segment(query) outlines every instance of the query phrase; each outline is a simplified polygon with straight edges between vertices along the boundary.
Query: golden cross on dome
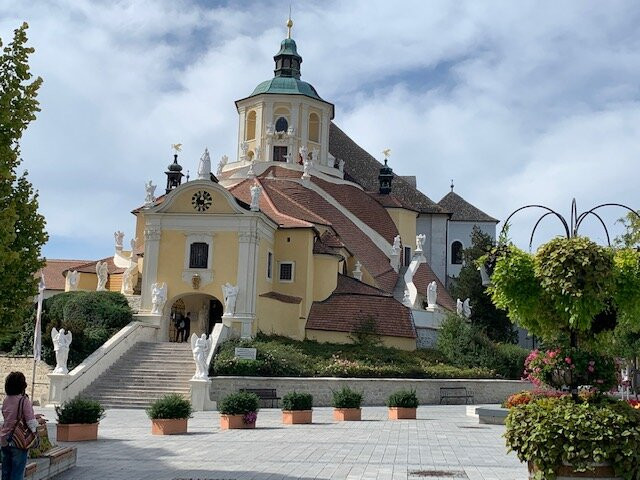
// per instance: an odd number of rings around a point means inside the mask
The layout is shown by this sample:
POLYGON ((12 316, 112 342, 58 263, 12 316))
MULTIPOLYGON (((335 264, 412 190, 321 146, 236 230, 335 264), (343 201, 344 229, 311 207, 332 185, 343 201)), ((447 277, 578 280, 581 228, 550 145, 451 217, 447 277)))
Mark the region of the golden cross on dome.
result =
POLYGON ((289 16, 288 20, 286 24, 288 31, 288 36, 287 38, 291 39, 291 30, 293 26, 293 22, 291 18, 291 6, 290 4, 289 12, 289 16))

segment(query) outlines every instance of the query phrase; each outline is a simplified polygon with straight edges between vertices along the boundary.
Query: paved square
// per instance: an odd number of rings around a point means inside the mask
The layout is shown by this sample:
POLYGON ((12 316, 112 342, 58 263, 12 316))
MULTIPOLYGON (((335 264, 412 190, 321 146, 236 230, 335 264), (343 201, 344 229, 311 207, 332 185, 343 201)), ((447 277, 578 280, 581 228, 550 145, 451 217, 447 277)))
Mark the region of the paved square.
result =
MULTIPOLYGON (((314 424, 285 426, 281 422, 281 411, 277 409, 264 409, 259 412, 256 430, 220 431, 218 412, 198 412, 189 422, 189 434, 177 436, 151 436, 150 423, 143 410, 108 410, 106 418, 101 422, 98 442, 78 442, 78 463, 75 468, 55 478, 62 480, 106 480, 125 479, 172 480, 176 479, 225 480, 361 479, 418 480, 525 480, 528 472, 513 453, 507 456, 502 436, 504 426, 479 425, 477 419, 466 416, 465 406, 426 406, 418 408, 418 420, 388 421, 386 407, 364 407, 362 422, 333 422, 331 408, 314 408, 314 424)), ((52 409, 40 409, 52 423, 56 416, 52 409)))

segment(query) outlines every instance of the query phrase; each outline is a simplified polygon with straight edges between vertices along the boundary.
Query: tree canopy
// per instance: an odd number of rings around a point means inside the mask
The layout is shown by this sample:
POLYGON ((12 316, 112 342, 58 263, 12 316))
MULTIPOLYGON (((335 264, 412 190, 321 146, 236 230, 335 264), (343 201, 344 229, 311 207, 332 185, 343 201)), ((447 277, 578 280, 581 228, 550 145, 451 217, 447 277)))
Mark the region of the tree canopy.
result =
POLYGON ((633 214, 632 212, 628 212, 626 216, 617 221, 625 227, 625 233, 617 237, 614 242, 617 247, 631 248, 636 247, 640 247, 640 216, 640 210, 637 211, 638 215, 633 214))
POLYGON ((23 319, 33 297, 37 292, 37 280, 34 276, 44 264, 41 254, 41 248, 47 240, 44 217, 38 213, 38 195, 29 181, 26 171, 20 172, 21 157, 20 142, 26 129, 40 110, 36 97, 42 82, 41 77, 33 78, 28 61, 34 49, 27 46, 27 24, 23 23, 14 33, 13 40, 6 47, 0 38, 0 116, 0 292, 0 323, 4 329, 9 329, 23 319))

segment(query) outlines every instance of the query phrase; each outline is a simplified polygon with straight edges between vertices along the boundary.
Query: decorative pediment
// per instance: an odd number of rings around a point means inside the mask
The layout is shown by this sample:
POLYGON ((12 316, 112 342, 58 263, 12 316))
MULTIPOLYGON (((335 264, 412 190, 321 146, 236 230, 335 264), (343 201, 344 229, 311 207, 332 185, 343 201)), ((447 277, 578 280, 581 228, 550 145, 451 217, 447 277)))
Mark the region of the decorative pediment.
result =
POLYGON ((208 180, 194 180, 181 185, 170 192, 161 204, 148 210, 149 213, 168 213, 191 214, 207 215, 208 214, 247 214, 250 212, 241 207, 231 193, 219 184, 208 180))

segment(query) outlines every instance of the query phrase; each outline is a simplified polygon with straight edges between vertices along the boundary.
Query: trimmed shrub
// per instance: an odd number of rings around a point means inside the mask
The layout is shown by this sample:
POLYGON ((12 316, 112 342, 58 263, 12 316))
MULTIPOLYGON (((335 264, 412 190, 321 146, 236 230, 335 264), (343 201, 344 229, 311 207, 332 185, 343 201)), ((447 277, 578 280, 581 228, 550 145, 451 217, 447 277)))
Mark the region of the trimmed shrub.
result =
POLYGON ((149 418, 153 420, 164 419, 186 419, 191 417, 193 410, 190 402, 180 395, 175 393, 173 394, 168 394, 154 401, 146 411, 149 418))
POLYGON ((89 424, 98 423, 104 416, 104 409, 98 401, 91 400, 80 397, 75 398, 55 407, 55 411, 57 415, 59 424, 89 424))
POLYGON ((282 410, 288 411, 295 410, 311 410, 313 403, 313 398, 311 394, 307 393, 299 393, 294 391, 289 393, 285 394, 282 399, 282 410))
POLYGON ((353 390, 348 387, 344 387, 340 390, 332 392, 333 396, 332 403, 333 408, 360 408, 362 401, 363 397, 363 393, 359 392, 353 390))
POLYGON ((418 408, 419 403, 415 389, 409 390, 399 390, 393 393, 388 397, 387 402, 387 407, 418 408))
POLYGON ((257 412, 259 409, 259 398, 255 393, 241 392, 238 392, 227 395, 221 402, 218 408, 220 414, 231 415, 244 415, 253 412, 257 412))

